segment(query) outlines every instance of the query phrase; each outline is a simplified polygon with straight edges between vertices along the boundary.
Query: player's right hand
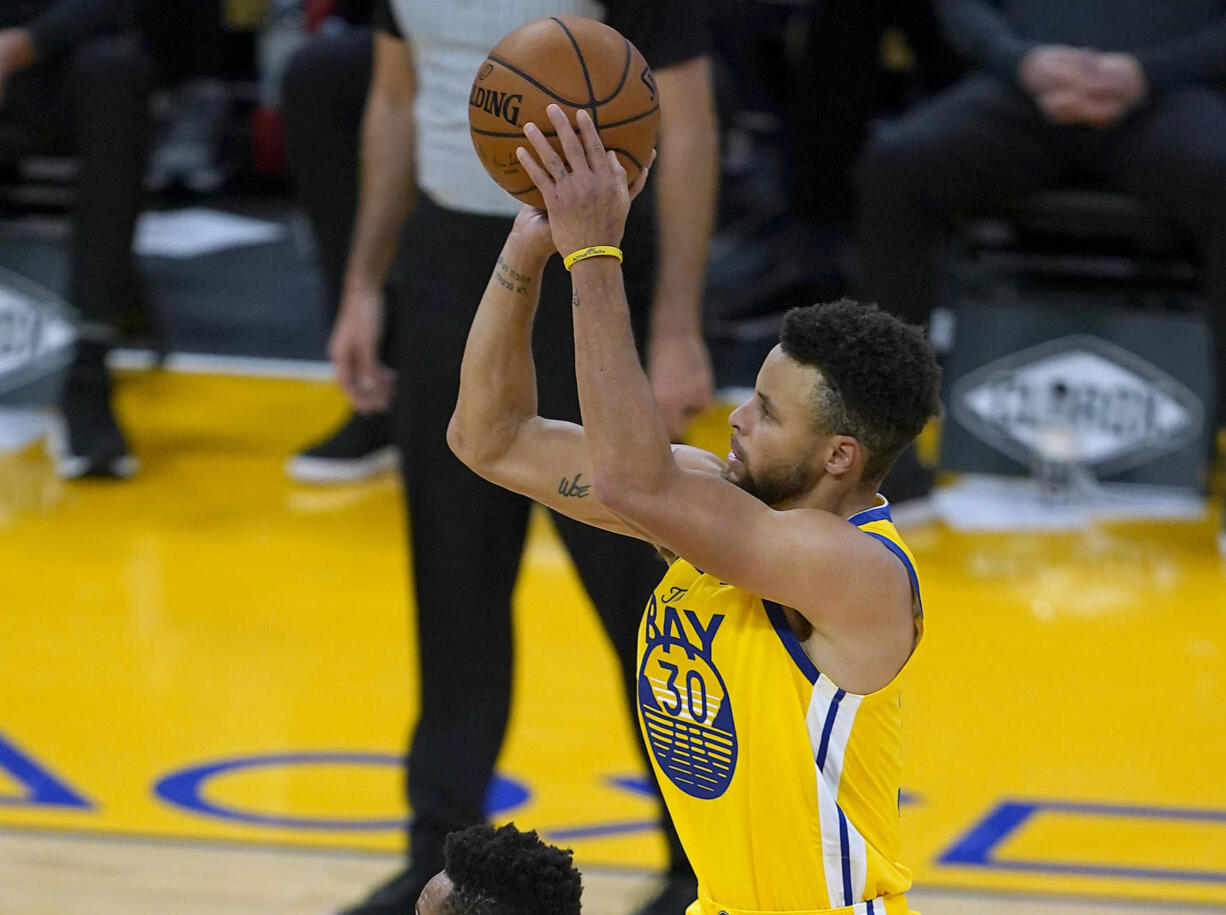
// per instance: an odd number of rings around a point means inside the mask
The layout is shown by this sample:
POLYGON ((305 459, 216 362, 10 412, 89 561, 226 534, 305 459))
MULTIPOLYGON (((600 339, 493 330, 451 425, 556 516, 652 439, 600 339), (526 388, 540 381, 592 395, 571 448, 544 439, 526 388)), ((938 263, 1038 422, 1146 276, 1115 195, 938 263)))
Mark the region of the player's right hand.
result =
POLYGON ((383 331, 384 305, 382 293, 372 289, 346 290, 328 345, 328 355, 336 371, 338 383, 358 412, 380 412, 388 409, 394 389, 395 373, 381 363, 379 354, 383 331))

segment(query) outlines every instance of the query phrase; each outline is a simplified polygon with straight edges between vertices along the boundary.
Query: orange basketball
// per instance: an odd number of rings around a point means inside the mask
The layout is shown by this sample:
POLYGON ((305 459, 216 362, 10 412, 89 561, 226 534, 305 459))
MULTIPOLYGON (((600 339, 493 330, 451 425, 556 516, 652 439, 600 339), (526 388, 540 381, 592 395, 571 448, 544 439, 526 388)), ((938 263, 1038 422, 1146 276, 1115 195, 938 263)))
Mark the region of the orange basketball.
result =
POLYGON ((648 162, 657 139, 659 116, 658 94, 653 74, 639 51, 615 29, 591 19, 565 16, 533 20, 504 37, 491 51, 477 73, 470 95, 469 119, 472 141, 482 164, 498 184, 522 202, 541 207, 544 201, 515 156, 517 146, 529 147, 523 133, 524 124, 534 122, 561 154, 561 148, 545 111, 550 102, 559 104, 576 130, 575 114, 581 107, 589 112, 607 149, 615 150, 631 182, 648 162))

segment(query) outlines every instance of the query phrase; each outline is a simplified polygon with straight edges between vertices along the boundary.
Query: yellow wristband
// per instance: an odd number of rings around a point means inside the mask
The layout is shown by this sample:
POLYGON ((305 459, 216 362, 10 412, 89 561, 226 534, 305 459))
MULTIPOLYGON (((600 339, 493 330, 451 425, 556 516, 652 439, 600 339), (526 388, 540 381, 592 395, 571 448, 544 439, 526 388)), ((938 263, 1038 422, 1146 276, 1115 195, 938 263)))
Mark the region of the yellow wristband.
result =
POLYGON ((569 272, 573 265, 579 261, 592 257, 605 256, 615 257, 618 262, 623 262, 623 252, 618 248, 613 246, 597 245, 578 250, 564 257, 563 264, 569 272))

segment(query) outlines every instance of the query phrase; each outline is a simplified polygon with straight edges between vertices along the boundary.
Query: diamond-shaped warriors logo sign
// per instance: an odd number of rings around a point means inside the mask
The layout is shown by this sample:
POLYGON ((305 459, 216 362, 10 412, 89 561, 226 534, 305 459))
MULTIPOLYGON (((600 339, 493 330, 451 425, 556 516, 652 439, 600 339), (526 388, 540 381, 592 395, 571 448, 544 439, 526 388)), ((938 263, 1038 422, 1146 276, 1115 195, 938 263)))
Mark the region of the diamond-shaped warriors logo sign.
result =
POLYGON ((952 416, 977 437, 1020 462, 1028 463, 1044 431, 1056 422, 1072 430, 1077 444, 1077 459, 1103 476, 1128 470, 1193 444, 1200 433, 1205 406, 1194 392, 1136 354, 1097 337, 1076 334, 1029 348, 988 364, 960 379, 952 389, 952 416))
POLYGON ((0 270, 0 398, 19 398, 22 389, 29 389, 65 367, 71 359, 75 333, 68 311, 47 292, 11 272, 0 270))

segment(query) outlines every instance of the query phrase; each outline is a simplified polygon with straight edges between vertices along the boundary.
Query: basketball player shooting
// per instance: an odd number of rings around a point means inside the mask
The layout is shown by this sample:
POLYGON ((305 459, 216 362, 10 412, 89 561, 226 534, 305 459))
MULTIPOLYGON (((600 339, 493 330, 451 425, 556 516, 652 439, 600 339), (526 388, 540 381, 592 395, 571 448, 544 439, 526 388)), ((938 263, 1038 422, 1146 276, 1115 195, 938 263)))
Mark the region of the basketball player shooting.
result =
POLYGON ((632 340, 618 247, 631 201, 643 189, 644 173, 628 188, 626 174, 582 109, 577 114, 578 134, 555 105, 547 113, 562 150, 555 151, 538 125, 528 124, 517 157, 544 197, 545 211, 526 207, 517 217, 472 324, 463 361, 458 401, 447 436, 451 447, 477 474, 578 520, 655 544, 675 558, 647 603, 639 637, 639 718, 667 803, 699 879, 699 896, 689 915, 738 915, 742 912, 904 914, 911 873, 897 861, 901 767, 900 675, 922 635, 923 617, 915 565, 876 489, 894 459, 938 410, 939 368, 920 331, 875 308, 846 300, 791 310, 785 318, 780 341, 760 368, 754 394, 731 414, 731 443, 726 462, 703 450, 671 445, 632 340), (582 427, 538 417, 530 337, 543 265, 555 250, 563 254, 574 284, 572 316, 543 315, 541 320, 573 320, 582 427))

